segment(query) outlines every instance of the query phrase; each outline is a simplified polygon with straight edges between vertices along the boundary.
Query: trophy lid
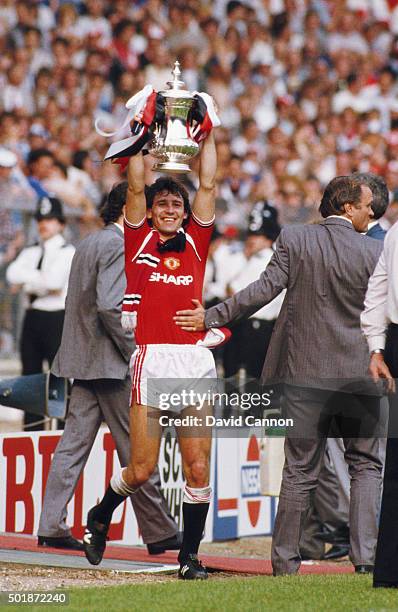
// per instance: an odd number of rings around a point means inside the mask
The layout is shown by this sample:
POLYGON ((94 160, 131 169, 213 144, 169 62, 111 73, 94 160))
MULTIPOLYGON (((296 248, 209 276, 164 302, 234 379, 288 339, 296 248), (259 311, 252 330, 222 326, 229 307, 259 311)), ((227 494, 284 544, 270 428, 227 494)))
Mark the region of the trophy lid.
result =
POLYGON ((173 78, 172 80, 167 82, 169 89, 164 91, 159 92, 166 97, 185 98, 191 98, 193 97, 192 93, 185 89, 185 84, 181 77, 180 63, 177 59, 174 64, 174 69, 171 71, 173 78))

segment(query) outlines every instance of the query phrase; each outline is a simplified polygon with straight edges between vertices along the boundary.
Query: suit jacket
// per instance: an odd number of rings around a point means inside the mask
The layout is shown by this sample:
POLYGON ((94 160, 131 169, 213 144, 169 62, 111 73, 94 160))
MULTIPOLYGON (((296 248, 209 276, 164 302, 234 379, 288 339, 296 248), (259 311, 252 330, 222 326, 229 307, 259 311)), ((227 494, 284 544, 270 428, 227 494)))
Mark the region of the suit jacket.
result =
POLYGON ((132 335, 124 331, 121 325, 121 307, 126 285, 124 266, 124 237, 120 229, 114 224, 110 224, 100 231, 88 236, 80 242, 73 258, 66 301, 65 318, 61 344, 52 366, 52 372, 58 376, 87 380, 104 378, 111 379, 125 379, 128 372, 129 359, 134 348, 132 335))
POLYGON ((376 223, 366 234, 366 235, 374 239, 381 240, 383 241, 387 232, 379 223, 376 223))
POLYGON ((275 244, 275 253, 259 279, 224 302, 206 311, 205 320, 206 327, 218 327, 238 320, 244 316, 249 316, 269 302, 286 287, 287 293, 272 335, 262 375, 262 382, 285 382, 331 389, 341 389, 346 383, 367 377, 369 357, 367 345, 360 328, 360 318, 368 282, 382 249, 382 243, 357 233, 348 220, 332 217, 317 225, 293 226, 284 228, 275 244))

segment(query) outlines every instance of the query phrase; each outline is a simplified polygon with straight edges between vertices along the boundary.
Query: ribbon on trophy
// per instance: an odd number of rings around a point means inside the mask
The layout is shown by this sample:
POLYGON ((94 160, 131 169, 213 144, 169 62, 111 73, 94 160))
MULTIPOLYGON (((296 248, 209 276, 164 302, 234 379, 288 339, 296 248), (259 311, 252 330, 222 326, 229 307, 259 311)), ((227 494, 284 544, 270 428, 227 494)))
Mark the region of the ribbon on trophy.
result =
POLYGON ((127 165, 129 157, 137 154, 153 136, 155 125, 163 121, 164 113, 164 104, 163 97, 158 93, 154 91, 152 85, 147 85, 141 90, 128 100, 125 106, 128 110, 127 114, 121 126, 112 132, 106 132, 101 129, 99 125, 99 118, 95 122, 95 128, 98 134, 107 137, 112 137, 129 126, 132 136, 115 142, 110 146, 103 160, 110 159, 121 165, 123 169, 127 165))
MULTIPOLYGON (((128 127, 130 127, 131 136, 112 143, 103 160, 112 160, 125 168, 130 157, 135 155, 143 149, 147 143, 153 139, 156 128, 164 123, 165 111, 165 101, 162 93, 156 92, 151 85, 147 85, 130 98, 125 105, 128 111, 122 124, 115 131, 107 132, 100 127, 100 117, 95 122, 95 128, 98 134, 107 137, 112 137, 128 127)), ((187 117, 187 132, 190 138, 198 143, 205 139, 213 127, 218 127, 221 123, 216 111, 212 97, 203 92, 193 92, 193 98, 192 105, 187 117)))
POLYGON ((212 129, 221 125, 221 122, 217 114, 213 98, 208 94, 204 92, 199 92, 195 91, 193 94, 193 103, 190 111, 188 115, 187 127, 189 135, 198 143, 205 139, 212 129))

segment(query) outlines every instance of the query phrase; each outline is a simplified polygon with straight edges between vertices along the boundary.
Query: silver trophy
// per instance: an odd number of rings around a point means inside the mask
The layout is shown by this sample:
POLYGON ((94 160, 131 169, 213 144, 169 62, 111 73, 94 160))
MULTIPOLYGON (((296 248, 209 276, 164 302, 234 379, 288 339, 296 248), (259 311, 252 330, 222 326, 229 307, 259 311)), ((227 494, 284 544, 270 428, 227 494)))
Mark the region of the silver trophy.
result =
POLYGON ((180 78, 181 74, 179 61, 176 61, 172 72, 173 80, 167 83, 169 89, 161 92, 165 102, 165 114, 164 123, 156 126, 153 139, 150 143, 148 149, 150 154, 159 160, 152 169, 156 171, 183 173, 189 172, 190 168, 187 162, 197 155, 199 151, 199 145, 190 137, 187 118, 193 102, 193 94, 185 89, 185 84, 180 78))

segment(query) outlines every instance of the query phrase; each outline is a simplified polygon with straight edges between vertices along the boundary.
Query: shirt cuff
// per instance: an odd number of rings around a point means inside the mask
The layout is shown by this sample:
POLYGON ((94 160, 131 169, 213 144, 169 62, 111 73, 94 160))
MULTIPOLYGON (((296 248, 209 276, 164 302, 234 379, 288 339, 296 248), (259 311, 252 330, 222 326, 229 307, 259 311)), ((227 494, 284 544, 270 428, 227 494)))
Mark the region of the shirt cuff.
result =
POLYGON ((214 327, 219 327, 222 325, 221 324, 217 322, 216 318, 214 317, 214 313, 212 316, 212 311, 214 307, 208 308, 210 309, 205 310, 205 316, 204 323, 205 329, 210 329, 214 327))
POLYGON ((371 352, 377 349, 385 349, 386 337, 383 333, 383 335, 378 335, 372 336, 367 338, 369 349, 370 353, 371 352))
POLYGON ((138 224, 134 224, 127 220, 127 219, 124 215, 124 224, 128 227, 133 229, 137 229, 143 226, 143 225, 146 220, 146 215, 138 224))

